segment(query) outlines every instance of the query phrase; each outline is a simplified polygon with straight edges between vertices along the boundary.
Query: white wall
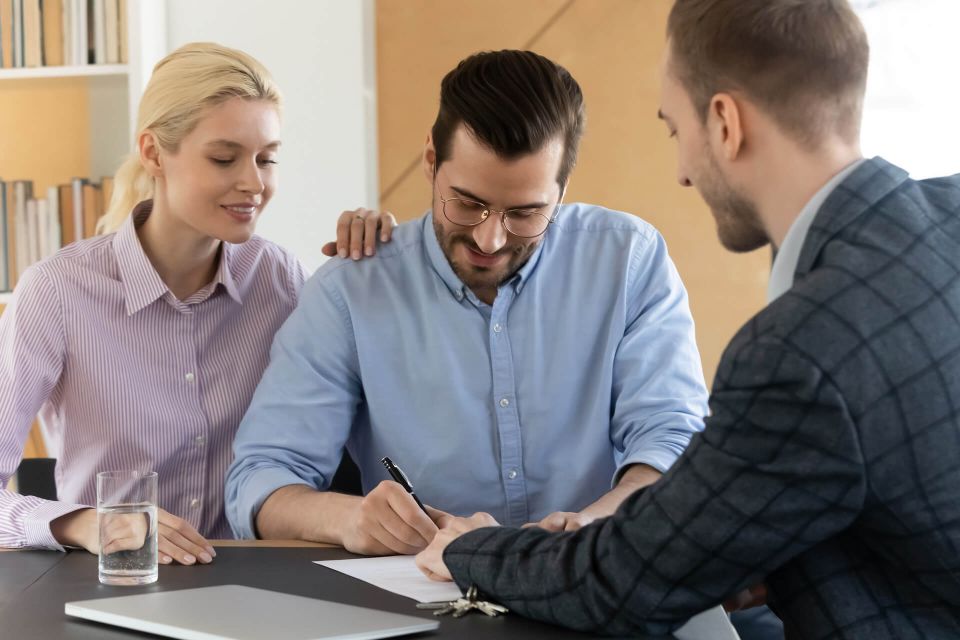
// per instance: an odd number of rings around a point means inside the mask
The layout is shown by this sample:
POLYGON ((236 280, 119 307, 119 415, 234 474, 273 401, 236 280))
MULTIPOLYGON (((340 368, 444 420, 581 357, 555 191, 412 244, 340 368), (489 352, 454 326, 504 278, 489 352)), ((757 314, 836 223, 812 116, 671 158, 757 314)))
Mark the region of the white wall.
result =
POLYGON ((956 32, 960 21, 960 0, 857 0, 858 12, 865 25, 871 47, 871 58, 862 134, 863 150, 867 156, 880 155, 909 171, 916 178, 960 173, 960 120, 955 113, 960 100, 960 85, 957 81, 955 68, 960 56, 960 38, 956 32))
POLYGON ((167 44, 171 50, 190 41, 214 41, 246 51, 262 62, 272 73, 285 97, 280 164, 280 188, 258 224, 258 233, 294 251, 311 272, 324 260, 319 251, 323 243, 334 238, 335 222, 341 211, 361 206, 376 207, 378 195, 375 92, 374 25, 373 0, 167 0, 167 44))

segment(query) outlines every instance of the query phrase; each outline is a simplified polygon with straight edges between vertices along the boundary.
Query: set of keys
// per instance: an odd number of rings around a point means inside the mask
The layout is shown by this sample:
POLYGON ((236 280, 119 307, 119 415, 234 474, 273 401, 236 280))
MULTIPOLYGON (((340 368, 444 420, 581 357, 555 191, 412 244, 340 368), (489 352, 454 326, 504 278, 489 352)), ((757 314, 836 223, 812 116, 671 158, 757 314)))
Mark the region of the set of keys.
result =
POLYGON ((509 611, 506 607, 478 599, 478 588, 473 584, 467 591, 465 596, 453 601, 444 601, 416 604, 418 609, 433 610, 434 616, 441 616, 453 613, 453 618, 459 618, 472 610, 478 610, 491 617, 495 617, 509 611))

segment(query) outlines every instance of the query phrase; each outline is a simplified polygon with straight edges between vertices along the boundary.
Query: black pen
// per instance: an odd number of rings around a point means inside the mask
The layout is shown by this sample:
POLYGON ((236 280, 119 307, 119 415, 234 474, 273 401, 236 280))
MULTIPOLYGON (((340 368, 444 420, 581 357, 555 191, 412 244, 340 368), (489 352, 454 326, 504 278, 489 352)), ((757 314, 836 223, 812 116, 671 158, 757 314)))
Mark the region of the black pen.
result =
POLYGON ((418 505, 429 518, 429 514, 424 505, 416 495, 410 482, 405 473, 387 456, 381 458, 381 462, 387 470, 393 480, 399 484, 411 495, 418 505))

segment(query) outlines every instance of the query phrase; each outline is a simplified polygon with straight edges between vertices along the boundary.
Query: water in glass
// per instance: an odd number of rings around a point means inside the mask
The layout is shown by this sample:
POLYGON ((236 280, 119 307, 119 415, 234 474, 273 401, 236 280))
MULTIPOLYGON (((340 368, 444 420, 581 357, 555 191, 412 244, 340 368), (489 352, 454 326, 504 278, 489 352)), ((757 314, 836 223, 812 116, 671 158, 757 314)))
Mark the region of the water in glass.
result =
POLYGON ((98 518, 100 531, 101 551, 99 558, 99 575, 101 583, 115 585, 141 585, 156 582, 158 577, 157 546, 157 509, 156 505, 140 503, 98 507, 98 518))

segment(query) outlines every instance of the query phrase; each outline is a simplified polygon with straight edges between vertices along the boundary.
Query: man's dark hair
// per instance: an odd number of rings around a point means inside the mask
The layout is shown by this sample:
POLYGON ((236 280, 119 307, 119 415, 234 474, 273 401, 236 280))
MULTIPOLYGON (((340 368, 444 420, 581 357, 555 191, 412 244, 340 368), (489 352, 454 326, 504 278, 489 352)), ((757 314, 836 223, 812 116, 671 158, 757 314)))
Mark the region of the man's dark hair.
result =
POLYGON ((705 120, 711 97, 720 92, 741 91, 769 113, 779 125, 803 142, 813 145, 826 133, 837 133, 849 140, 858 138, 870 50, 863 26, 846 0, 676 0, 668 19, 667 35, 670 42, 671 67, 668 71, 678 79, 689 94, 700 117, 705 120))
POLYGON ((584 129, 584 108, 582 92, 578 84, 566 69, 546 58, 530 51, 503 50, 475 54, 461 61, 442 81, 439 112, 432 128, 432 137, 436 152, 435 172, 450 155, 453 135, 460 124, 464 124, 476 140, 504 159, 512 159, 538 151, 555 138, 560 138, 564 145, 564 152, 557 180, 562 190, 576 161, 578 145, 584 129))

